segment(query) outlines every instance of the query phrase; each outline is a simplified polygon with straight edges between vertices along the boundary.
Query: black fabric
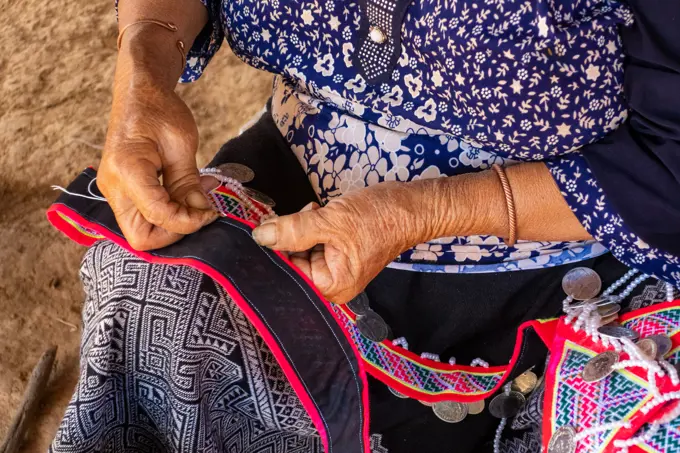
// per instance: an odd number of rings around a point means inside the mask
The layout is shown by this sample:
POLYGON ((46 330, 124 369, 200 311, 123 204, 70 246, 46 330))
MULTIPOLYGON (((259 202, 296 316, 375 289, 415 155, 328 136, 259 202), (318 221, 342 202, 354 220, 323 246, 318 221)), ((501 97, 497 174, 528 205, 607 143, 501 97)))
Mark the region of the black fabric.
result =
MULTIPOLYGON (((367 289, 372 307, 385 318, 397 337, 403 336, 408 339, 410 350, 417 353, 427 351, 441 354, 442 361, 448 361, 450 356, 456 357, 457 363, 468 364, 477 356, 493 365, 507 364, 514 348, 517 327, 526 320, 554 317, 560 313, 564 296, 561 287, 561 279, 570 268, 581 266, 591 267, 602 277, 605 287, 620 277, 628 269, 608 254, 598 258, 569 265, 529 271, 476 274, 431 274, 387 269, 377 277, 367 289)), ((369 382, 372 415, 371 431, 384 434, 383 441, 391 453, 404 453, 437 451, 443 445, 455 445, 456 453, 492 451, 492 440, 499 421, 485 411, 481 414, 468 417, 460 424, 448 424, 439 420, 429 408, 413 400, 402 400, 394 397, 384 385, 374 379, 369 382)), ((546 349, 533 347, 526 351, 522 361, 523 369, 517 369, 514 374, 522 373, 532 366, 541 371, 546 355, 546 349)))
MULTIPOLYGON (((403 336, 408 339, 411 351, 439 353, 444 361, 455 355, 458 363, 468 364, 477 356, 493 365, 507 364, 513 350, 517 327, 526 320, 559 315, 564 296, 561 287, 561 280, 566 271, 577 266, 593 267, 602 278, 604 287, 619 278, 627 269, 609 254, 599 258, 560 267, 517 272, 470 274, 434 274, 385 269, 366 289, 372 308, 382 315, 391 327, 395 337, 403 336)), ((429 408, 412 399, 404 400, 395 397, 383 383, 369 377, 371 408, 371 433, 383 434, 382 443, 390 453, 436 452, 442 450, 469 453, 492 451, 492 440, 499 422, 486 411, 479 415, 469 416, 460 424, 447 424, 438 419, 429 408)), ((279 214, 294 212, 315 198, 304 173, 273 122, 270 114, 265 114, 250 130, 226 144, 211 163, 240 162, 249 166, 257 173, 254 181, 248 185, 264 192, 276 200, 279 214)), ((261 251, 246 239, 244 233, 228 223, 221 222, 194 236, 203 240, 186 239, 174 246, 173 255, 195 254, 199 250, 224 254, 238 269, 230 270, 238 284, 248 288, 243 292, 268 301, 269 316, 283 316, 280 323, 298 347, 312 347, 318 336, 305 337, 300 334, 298 317, 286 315, 286 307, 275 307, 276 302, 256 288, 259 282, 270 280, 283 285, 298 296, 282 294, 288 304, 298 304, 305 296, 290 284, 298 279, 283 278, 261 251)), ((529 341, 514 375, 534 365, 540 370, 545 360, 546 352, 529 332, 529 341)), ((109 223, 114 219, 109 212, 97 214, 98 219, 109 223)), ((279 292, 268 283, 268 291, 279 292)), ((156 253, 171 253, 163 250, 156 253)))
MULTIPOLYGON (((628 269, 608 253, 599 258, 560 267, 517 272, 470 274, 438 274, 389 269, 384 270, 366 289, 371 305, 389 324, 395 337, 406 336, 411 351, 439 353, 445 362, 454 355, 459 363, 468 364, 477 356, 493 365, 507 365, 513 351, 517 327, 526 320, 554 317, 560 313, 565 294, 561 291, 561 278, 570 268, 581 266, 592 267, 601 275, 605 286, 621 277, 628 269)), ((499 422, 486 411, 482 414, 468 417, 460 424, 447 424, 436 418, 431 409, 411 399, 403 400, 396 397, 380 382, 369 376, 371 408, 371 433, 383 434, 382 444, 392 453, 434 452, 454 446, 457 453, 492 451, 492 440, 499 422)), ((300 165, 279 133, 269 113, 265 114, 250 130, 223 146, 213 163, 237 162, 246 163, 256 172, 256 179, 247 185, 267 193, 277 201, 277 213, 289 213, 278 207, 295 208, 306 205, 314 196, 300 165)), ((533 366, 542 369, 547 352, 531 332, 526 350, 512 375, 519 374, 533 366)))
MULTIPOLYGON (((326 427, 328 443, 335 453, 351 453, 363 451, 362 399, 363 385, 358 375, 359 366, 350 344, 330 312, 314 291, 273 252, 256 244, 252 239, 250 227, 231 219, 220 218, 213 223, 169 246, 149 252, 156 257, 171 258, 188 258, 207 265, 227 278, 272 334, 320 413, 326 427)), ((122 236, 109 205, 103 202, 63 193, 55 203, 69 207, 87 220, 102 226, 118 236, 122 236)), ((73 193, 86 194, 90 183, 97 173, 92 169, 88 169, 69 185, 68 190, 73 193)))
POLYGON ((632 231, 653 246, 680 256, 680 0, 628 0, 635 18, 634 26, 621 28, 621 35, 627 57, 624 88, 630 111, 628 121, 605 139, 582 148, 582 152, 596 178, 614 207, 632 231))
POLYGON ((393 70, 399 59, 402 47, 401 43, 402 27, 405 15, 412 1, 408 0, 359 0, 361 14, 359 28, 355 45, 356 50, 352 55, 352 62, 357 67, 358 71, 368 84, 375 85, 389 81, 393 70), (386 42, 380 44, 373 42, 370 38, 370 26, 376 26, 386 34, 386 42))
POLYGON ((243 133, 224 144, 209 165, 213 167, 223 163, 232 162, 246 165, 255 171, 255 179, 246 185, 270 196, 276 203, 275 211, 280 215, 290 214, 298 211, 310 202, 318 200, 303 170, 273 121, 270 113, 266 113, 250 128, 243 133))

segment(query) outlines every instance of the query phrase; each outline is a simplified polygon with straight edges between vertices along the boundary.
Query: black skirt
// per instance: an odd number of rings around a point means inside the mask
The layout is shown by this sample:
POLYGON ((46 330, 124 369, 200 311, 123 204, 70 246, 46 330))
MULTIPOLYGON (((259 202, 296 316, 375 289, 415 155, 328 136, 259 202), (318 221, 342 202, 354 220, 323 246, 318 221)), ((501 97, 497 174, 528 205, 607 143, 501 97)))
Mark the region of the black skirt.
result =
MULTIPOLYGON (((311 420, 261 336, 221 286, 206 275, 185 266, 151 264, 107 241, 94 245, 85 257, 81 273, 86 293, 79 382, 51 450, 74 453, 113 451, 248 453, 316 453, 323 448, 311 420)), ((598 258, 558 267, 516 272, 469 274, 423 273, 386 268, 366 289, 371 308, 384 318, 395 337, 406 337, 411 352, 438 354, 443 362, 454 356, 458 364, 468 364, 478 358, 492 365, 507 365, 512 354, 518 326, 526 320, 559 316, 565 295, 561 288, 562 277, 572 267, 585 266, 596 270, 607 287, 628 270, 608 254, 598 258)), ((454 451, 462 453, 493 451, 493 439, 499 422, 486 410, 454 424, 439 420, 430 407, 415 400, 398 398, 383 383, 369 377, 371 453, 400 453, 454 451)), ((255 171, 255 179, 248 185, 274 198, 278 215, 294 213, 316 198, 305 174, 268 112, 253 127, 224 145, 210 166, 228 162, 244 163, 255 171)), ((521 423, 512 423, 504 430, 500 451, 505 453, 535 450, 540 416, 540 385, 530 400, 521 423)), ((510 377, 532 367, 540 375, 548 351, 539 342, 527 341, 510 377)), ((664 285, 651 285, 632 300, 636 308, 664 300, 664 285)))
MULTIPOLYGON (((385 269, 366 289, 371 307, 386 320, 395 337, 406 337, 410 350, 418 354, 425 352, 438 354, 444 362, 454 356, 458 364, 468 364, 477 357, 493 365, 507 365, 513 351, 517 328, 523 321, 559 316, 565 295, 561 287, 562 276, 570 269, 581 266, 593 268, 602 277, 604 288, 623 275, 628 269, 609 254, 597 258, 557 267, 533 270, 496 273, 462 274, 430 273, 385 269)), ((467 417, 463 422, 455 424, 444 423, 435 416, 430 408, 414 400, 397 398, 381 382, 369 377, 371 410, 371 432, 382 434, 382 443, 391 453, 434 452, 445 446, 455 446, 456 453, 492 451, 493 437, 499 421, 486 410, 481 414, 467 417)), ((265 193, 276 201, 276 211, 280 215, 296 212, 308 203, 317 199, 300 164, 276 126, 270 114, 266 112, 253 127, 224 145, 209 166, 230 162, 243 163, 255 171, 255 179, 247 185, 265 193)), ((548 351, 538 347, 532 357, 524 357, 524 367, 541 366, 548 351)))

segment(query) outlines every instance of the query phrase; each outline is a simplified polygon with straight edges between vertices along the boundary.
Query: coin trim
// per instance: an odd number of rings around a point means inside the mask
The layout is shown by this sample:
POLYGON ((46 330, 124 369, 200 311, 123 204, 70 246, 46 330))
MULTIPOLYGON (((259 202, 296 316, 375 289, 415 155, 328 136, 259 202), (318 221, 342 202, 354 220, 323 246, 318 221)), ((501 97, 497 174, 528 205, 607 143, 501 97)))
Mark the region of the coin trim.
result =
POLYGON ((591 299, 598 295, 602 288, 602 281, 600 276, 592 269, 585 267, 577 267, 568 271, 564 276, 562 280, 562 288, 565 293, 576 300, 586 300, 591 299), (586 293, 583 293, 584 289, 588 289, 590 285, 575 285, 579 281, 593 280, 594 279, 596 284, 594 288, 586 293), (568 280, 570 276, 578 273, 585 273, 585 276, 572 280, 568 280), (574 290, 579 288, 580 292, 574 290))
POLYGON ((447 423, 458 423, 463 421, 467 417, 468 413, 468 407, 466 404, 452 401, 444 401, 432 404, 432 410, 435 415, 441 420, 447 423), (457 411, 453 413, 460 413, 459 416, 454 419, 448 419, 443 416, 437 412, 437 409, 445 405, 454 405, 458 408, 460 408, 459 412, 457 411), (461 413, 462 417, 460 415, 461 413))
POLYGON ((510 418, 515 416, 521 409, 526 403, 526 398, 522 393, 515 391, 511 391, 508 393, 502 393, 494 397, 488 405, 489 411, 491 414, 493 416, 500 419, 505 418, 510 418), (500 403, 497 401, 501 401, 505 398, 516 398, 520 403, 515 412, 509 415, 498 412, 500 411, 495 410, 500 403))
POLYGON ((246 165, 238 163, 233 162, 229 162, 218 165, 217 168, 224 176, 232 178, 243 184, 251 182, 255 176, 255 172, 251 168, 246 165), (225 170, 225 167, 229 167, 232 168, 232 171, 225 170), (238 169, 234 171, 234 167, 238 169))
POLYGON ((580 374, 584 382, 591 383, 598 382, 606 378, 614 372, 612 366, 619 362, 620 358, 619 354, 613 351, 605 351, 595 356, 588 360, 580 374), (600 369, 595 368, 594 372, 589 373, 588 370, 590 365, 594 369, 596 359, 600 359, 603 357, 611 357, 609 366, 605 373, 602 373, 600 369))
POLYGON ((574 453, 576 450, 576 443, 575 439, 576 433, 575 429, 571 426, 565 425, 556 430, 552 435, 549 442, 548 446, 547 453, 574 453), (558 451, 555 444, 558 438, 565 434, 568 435, 568 439, 571 447, 565 450, 561 448, 558 451))

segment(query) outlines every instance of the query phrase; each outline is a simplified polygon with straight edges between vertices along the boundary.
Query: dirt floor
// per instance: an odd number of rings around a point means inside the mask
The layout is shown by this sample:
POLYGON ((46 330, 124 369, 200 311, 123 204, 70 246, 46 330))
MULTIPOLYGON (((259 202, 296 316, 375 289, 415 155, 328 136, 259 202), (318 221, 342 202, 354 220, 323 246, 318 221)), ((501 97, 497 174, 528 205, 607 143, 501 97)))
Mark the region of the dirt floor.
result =
MULTIPOLYGON (((45 451, 55 433, 77 379, 82 291, 78 276, 78 266, 84 250, 51 228, 43 214, 56 195, 50 188, 52 184, 67 185, 84 167, 98 164, 105 135, 111 96, 110 90, 116 55, 115 45, 117 32, 112 0, 82 0, 48 2, 40 0, 0 0, 0 159, 0 440, 4 437, 12 416, 20 401, 32 368, 42 353, 51 344, 59 345, 58 364, 38 420, 23 448, 24 453, 45 451)), ((203 165, 223 142, 236 134, 240 126, 261 108, 269 94, 271 76, 248 67, 224 47, 214 59, 204 77, 193 85, 180 87, 179 91, 195 113, 201 136, 198 163, 203 165)))

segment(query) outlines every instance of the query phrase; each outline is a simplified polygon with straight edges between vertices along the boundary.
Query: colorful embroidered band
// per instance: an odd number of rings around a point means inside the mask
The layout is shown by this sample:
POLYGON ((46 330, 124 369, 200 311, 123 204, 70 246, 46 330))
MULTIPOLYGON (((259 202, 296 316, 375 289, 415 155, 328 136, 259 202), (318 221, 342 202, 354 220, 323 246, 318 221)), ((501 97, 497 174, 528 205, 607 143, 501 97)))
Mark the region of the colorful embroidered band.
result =
POLYGON ((517 232, 516 215, 514 198, 513 193, 504 169, 499 164, 494 164, 492 168, 498 176, 502 185, 505 196, 507 207, 509 226, 509 233, 507 238, 505 241, 508 246, 511 247, 515 245, 517 232))

